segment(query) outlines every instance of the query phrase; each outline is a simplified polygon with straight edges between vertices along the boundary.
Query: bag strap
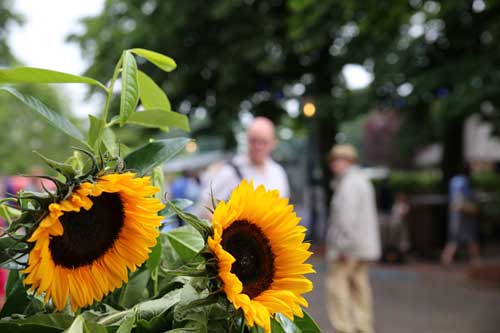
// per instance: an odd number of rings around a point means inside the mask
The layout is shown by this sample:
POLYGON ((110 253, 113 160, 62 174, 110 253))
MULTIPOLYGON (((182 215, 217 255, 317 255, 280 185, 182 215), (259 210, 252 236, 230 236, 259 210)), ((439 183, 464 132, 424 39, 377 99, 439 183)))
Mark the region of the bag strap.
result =
POLYGON ((233 159, 227 161, 227 164, 232 167, 235 172, 237 176, 240 181, 244 178, 240 168, 238 165, 236 165, 233 159))

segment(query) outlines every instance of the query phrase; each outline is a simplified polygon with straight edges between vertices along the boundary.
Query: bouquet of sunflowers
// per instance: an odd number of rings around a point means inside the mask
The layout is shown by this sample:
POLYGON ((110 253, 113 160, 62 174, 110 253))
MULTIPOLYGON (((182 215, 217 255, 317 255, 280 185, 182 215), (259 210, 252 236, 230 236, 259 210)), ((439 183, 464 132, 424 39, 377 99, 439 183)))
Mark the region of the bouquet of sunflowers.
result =
POLYGON ((213 202, 211 222, 184 211, 189 203, 185 200, 169 201, 164 196, 162 163, 181 151, 190 139, 176 138, 151 141, 137 148, 127 147, 117 141, 113 128, 132 124, 163 129, 174 127, 189 130, 188 117, 171 110, 167 95, 150 77, 137 68, 136 57, 141 57, 167 72, 176 68, 175 62, 167 56, 144 49, 130 49, 122 53, 109 84, 105 85, 93 79, 49 70, 26 67, 0 70, 0 90, 10 94, 54 127, 77 140, 80 145, 66 161, 56 161, 40 155, 44 162, 57 172, 57 176, 40 176, 55 185, 41 193, 22 191, 0 202, 0 214, 8 223, 0 238, 0 266, 10 270, 6 288, 6 301, 0 313, 0 332, 118 332, 320 332, 315 323, 301 308, 308 304, 302 295, 314 287, 304 275, 315 271, 305 261, 310 257, 309 244, 304 243, 305 228, 301 227, 292 206, 275 191, 268 191, 244 180, 234 191, 227 202, 213 202), (107 95, 101 118, 90 116, 90 125, 86 136, 68 120, 34 97, 26 96, 10 85, 17 83, 84 83, 97 86, 107 95), (109 113, 115 83, 121 77, 120 114, 110 118, 109 113), (167 232, 159 232, 165 220, 176 215, 187 225, 167 232))

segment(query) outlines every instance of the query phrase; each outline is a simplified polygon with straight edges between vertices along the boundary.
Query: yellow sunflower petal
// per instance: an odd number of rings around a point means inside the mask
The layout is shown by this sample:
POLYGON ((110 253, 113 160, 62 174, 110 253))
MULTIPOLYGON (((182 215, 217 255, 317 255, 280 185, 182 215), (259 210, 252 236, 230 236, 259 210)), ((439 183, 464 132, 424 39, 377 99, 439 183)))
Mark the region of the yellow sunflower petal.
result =
POLYGON ((161 218, 157 214, 164 206, 159 200, 149 197, 159 190, 150 185, 147 177, 135 178, 135 173, 110 174, 101 177, 92 182, 81 183, 66 200, 49 205, 49 212, 28 239, 34 245, 29 255, 27 268, 22 271, 25 276, 23 282, 33 290, 45 293, 45 303, 52 299, 57 310, 62 310, 70 299, 73 310, 87 306, 122 285, 128 278, 128 270, 134 270, 146 260, 151 247, 155 245, 161 218), (89 237, 80 234, 81 230, 89 237))
POLYGON ((293 211, 293 206, 289 205, 287 199, 280 198, 278 191, 266 191, 262 185, 254 189, 253 183, 244 180, 233 192, 228 202, 220 202, 215 209, 212 220, 213 228, 213 235, 207 239, 208 246, 218 261, 218 274, 223 283, 225 293, 236 309, 242 308, 247 326, 259 325, 266 333, 270 332, 270 317, 277 313, 282 313, 291 319, 295 315, 302 315, 301 306, 308 306, 301 295, 312 290, 312 282, 303 275, 315 272, 312 265, 304 263, 313 254, 308 251, 310 245, 304 242, 306 228, 298 225, 300 220, 293 211), (253 279, 240 279, 239 274, 246 277, 253 273, 261 275, 252 275, 253 279), (256 269, 252 265, 252 258, 261 258, 254 262, 256 269), (259 281, 259 283, 249 282, 245 283, 241 281, 259 281))

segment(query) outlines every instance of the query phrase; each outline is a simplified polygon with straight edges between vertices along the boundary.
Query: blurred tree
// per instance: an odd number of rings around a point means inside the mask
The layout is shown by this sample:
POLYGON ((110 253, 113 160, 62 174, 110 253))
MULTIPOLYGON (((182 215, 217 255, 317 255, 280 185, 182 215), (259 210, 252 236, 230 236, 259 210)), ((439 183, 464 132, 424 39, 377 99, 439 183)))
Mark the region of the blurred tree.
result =
MULTIPOLYGON (((1 175, 27 174, 36 166, 45 167, 44 163, 33 151, 35 150, 52 159, 62 161, 71 154, 71 146, 80 146, 67 136, 51 127, 43 120, 31 113, 27 107, 5 92, 0 92, 0 134, 0 165, 1 175)), ((64 105, 57 93, 52 87, 42 85, 17 87, 25 94, 34 96, 53 109, 69 115, 69 111, 64 105)))
MULTIPOLYGON (((0 175, 28 174, 34 166, 43 166, 43 161, 33 153, 33 149, 52 159, 60 160, 70 154, 73 141, 69 140, 67 136, 54 130, 41 119, 35 116, 22 104, 5 92, 0 92, 0 143, 0 175)), ((7 0, 0 0, 0 66, 20 65, 10 50, 6 36, 13 24, 22 24, 21 16, 12 10, 13 1, 7 0)), ((53 109, 70 116, 69 110, 65 107, 66 103, 60 97, 52 87, 45 85, 28 85, 17 87, 22 93, 34 96, 53 109)))
POLYGON ((12 0, 0 0, 0 66, 5 66, 12 63, 14 59, 12 55, 8 46, 7 41, 8 30, 12 24, 22 24, 22 18, 18 14, 13 12, 10 8, 12 8, 12 0))
POLYGON ((145 70, 162 84, 172 98, 174 106, 182 112, 207 118, 198 129, 199 134, 215 130, 225 138, 226 148, 234 143, 230 124, 236 121, 241 113, 250 112, 267 115, 276 121, 287 115, 282 108, 288 99, 313 102, 318 110, 312 120, 300 115, 295 119, 300 124, 312 122, 312 128, 319 137, 319 157, 323 156, 333 143, 338 123, 376 108, 388 107, 401 111, 400 150, 410 156, 419 145, 436 138, 444 143, 443 171, 446 179, 463 164, 462 131, 464 119, 470 114, 480 112, 500 124, 498 85, 500 78, 499 60, 500 6, 498 0, 429 1, 417 0, 402 1, 370 0, 359 2, 348 0, 247 0, 241 1, 219 0, 209 2, 108 0, 102 13, 98 16, 84 19, 85 32, 69 37, 80 44, 83 54, 94 60, 86 74, 99 78, 107 77, 112 71, 120 49, 135 47, 144 47, 166 53, 180 61, 179 68, 165 79, 156 69, 145 64, 145 70), (375 77, 369 88, 354 92, 348 88, 343 72, 345 64, 360 64, 375 77))
MULTIPOLYGON (((305 45, 305 54, 329 47, 331 57, 330 62, 342 65, 347 61, 361 64, 375 76, 365 97, 370 100, 368 105, 386 104, 402 111, 404 129, 420 128, 428 137, 440 139, 444 145, 442 167, 445 181, 463 165, 463 123, 468 115, 479 112, 499 125, 500 115, 498 108, 500 101, 500 70, 498 66, 500 59, 500 1, 467 0, 463 1, 448 0, 436 1, 411 0, 407 1, 322 1, 322 6, 316 6, 313 1, 293 1, 294 15, 291 19, 305 24, 295 24, 296 29, 291 37, 305 45), (334 15, 341 15, 342 26, 339 30, 334 15)), ((419 131, 410 130, 401 134, 409 148, 422 136, 408 137, 419 131)), ((333 73, 339 72, 331 69, 324 72, 333 73)))

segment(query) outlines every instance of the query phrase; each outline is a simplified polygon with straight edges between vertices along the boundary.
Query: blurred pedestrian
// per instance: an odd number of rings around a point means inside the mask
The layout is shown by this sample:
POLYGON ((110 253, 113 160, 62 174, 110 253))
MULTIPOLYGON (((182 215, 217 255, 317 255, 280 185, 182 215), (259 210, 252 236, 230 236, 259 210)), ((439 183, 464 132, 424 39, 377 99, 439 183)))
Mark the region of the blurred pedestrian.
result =
POLYGON ((449 186, 448 240, 441 256, 441 261, 443 265, 447 265, 451 264, 459 246, 463 245, 467 246, 470 261, 472 265, 478 265, 480 261, 480 252, 477 240, 477 216, 479 211, 472 188, 470 184, 470 168, 467 164, 463 169, 461 173, 456 175, 450 179, 449 186))
POLYGON ((271 154, 276 146, 275 131, 273 123, 267 118, 263 117, 256 117, 249 127, 247 131, 248 152, 237 156, 214 167, 210 168, 203 179, 203 188, 198 207, 197 212, 202 216, 208 217, 209 213, 206 207, 211 207, 211 194, 213 193, 215 199, 220 200, 227 200, 235 187, 244 179, 254 182, 254 186, 263 185, 269 190, 278 190, 281 197, 289 197, 289 183, 284 169, 276 162, 271 158, 271 154))
POLYGON ((406 255, 410 247, 407 223, 406 218, 410 210, 410 206, 407 195, 402 192, 398 192, 395 196, 394 202, 391 209, 389 218, 384 220, 380 219, 380 226, 382 245, 382 261, 389 263, 403 263, 406 259, 406 255))
POLYGON ((373 320, 372 295, 368 272, 370 262, 379 259, 381 250, 374 191, 373 186, 357 165, 358 156, 355 149, 351 144, 336 145, 331 149, 329 164, 331 171, 336 175, 336 185, 331 204, 331 221, 328 232, 327 255, 329 266, 327 279, 328 297, 328 315, 336 333, 368 333, 373 332, 373 320))

